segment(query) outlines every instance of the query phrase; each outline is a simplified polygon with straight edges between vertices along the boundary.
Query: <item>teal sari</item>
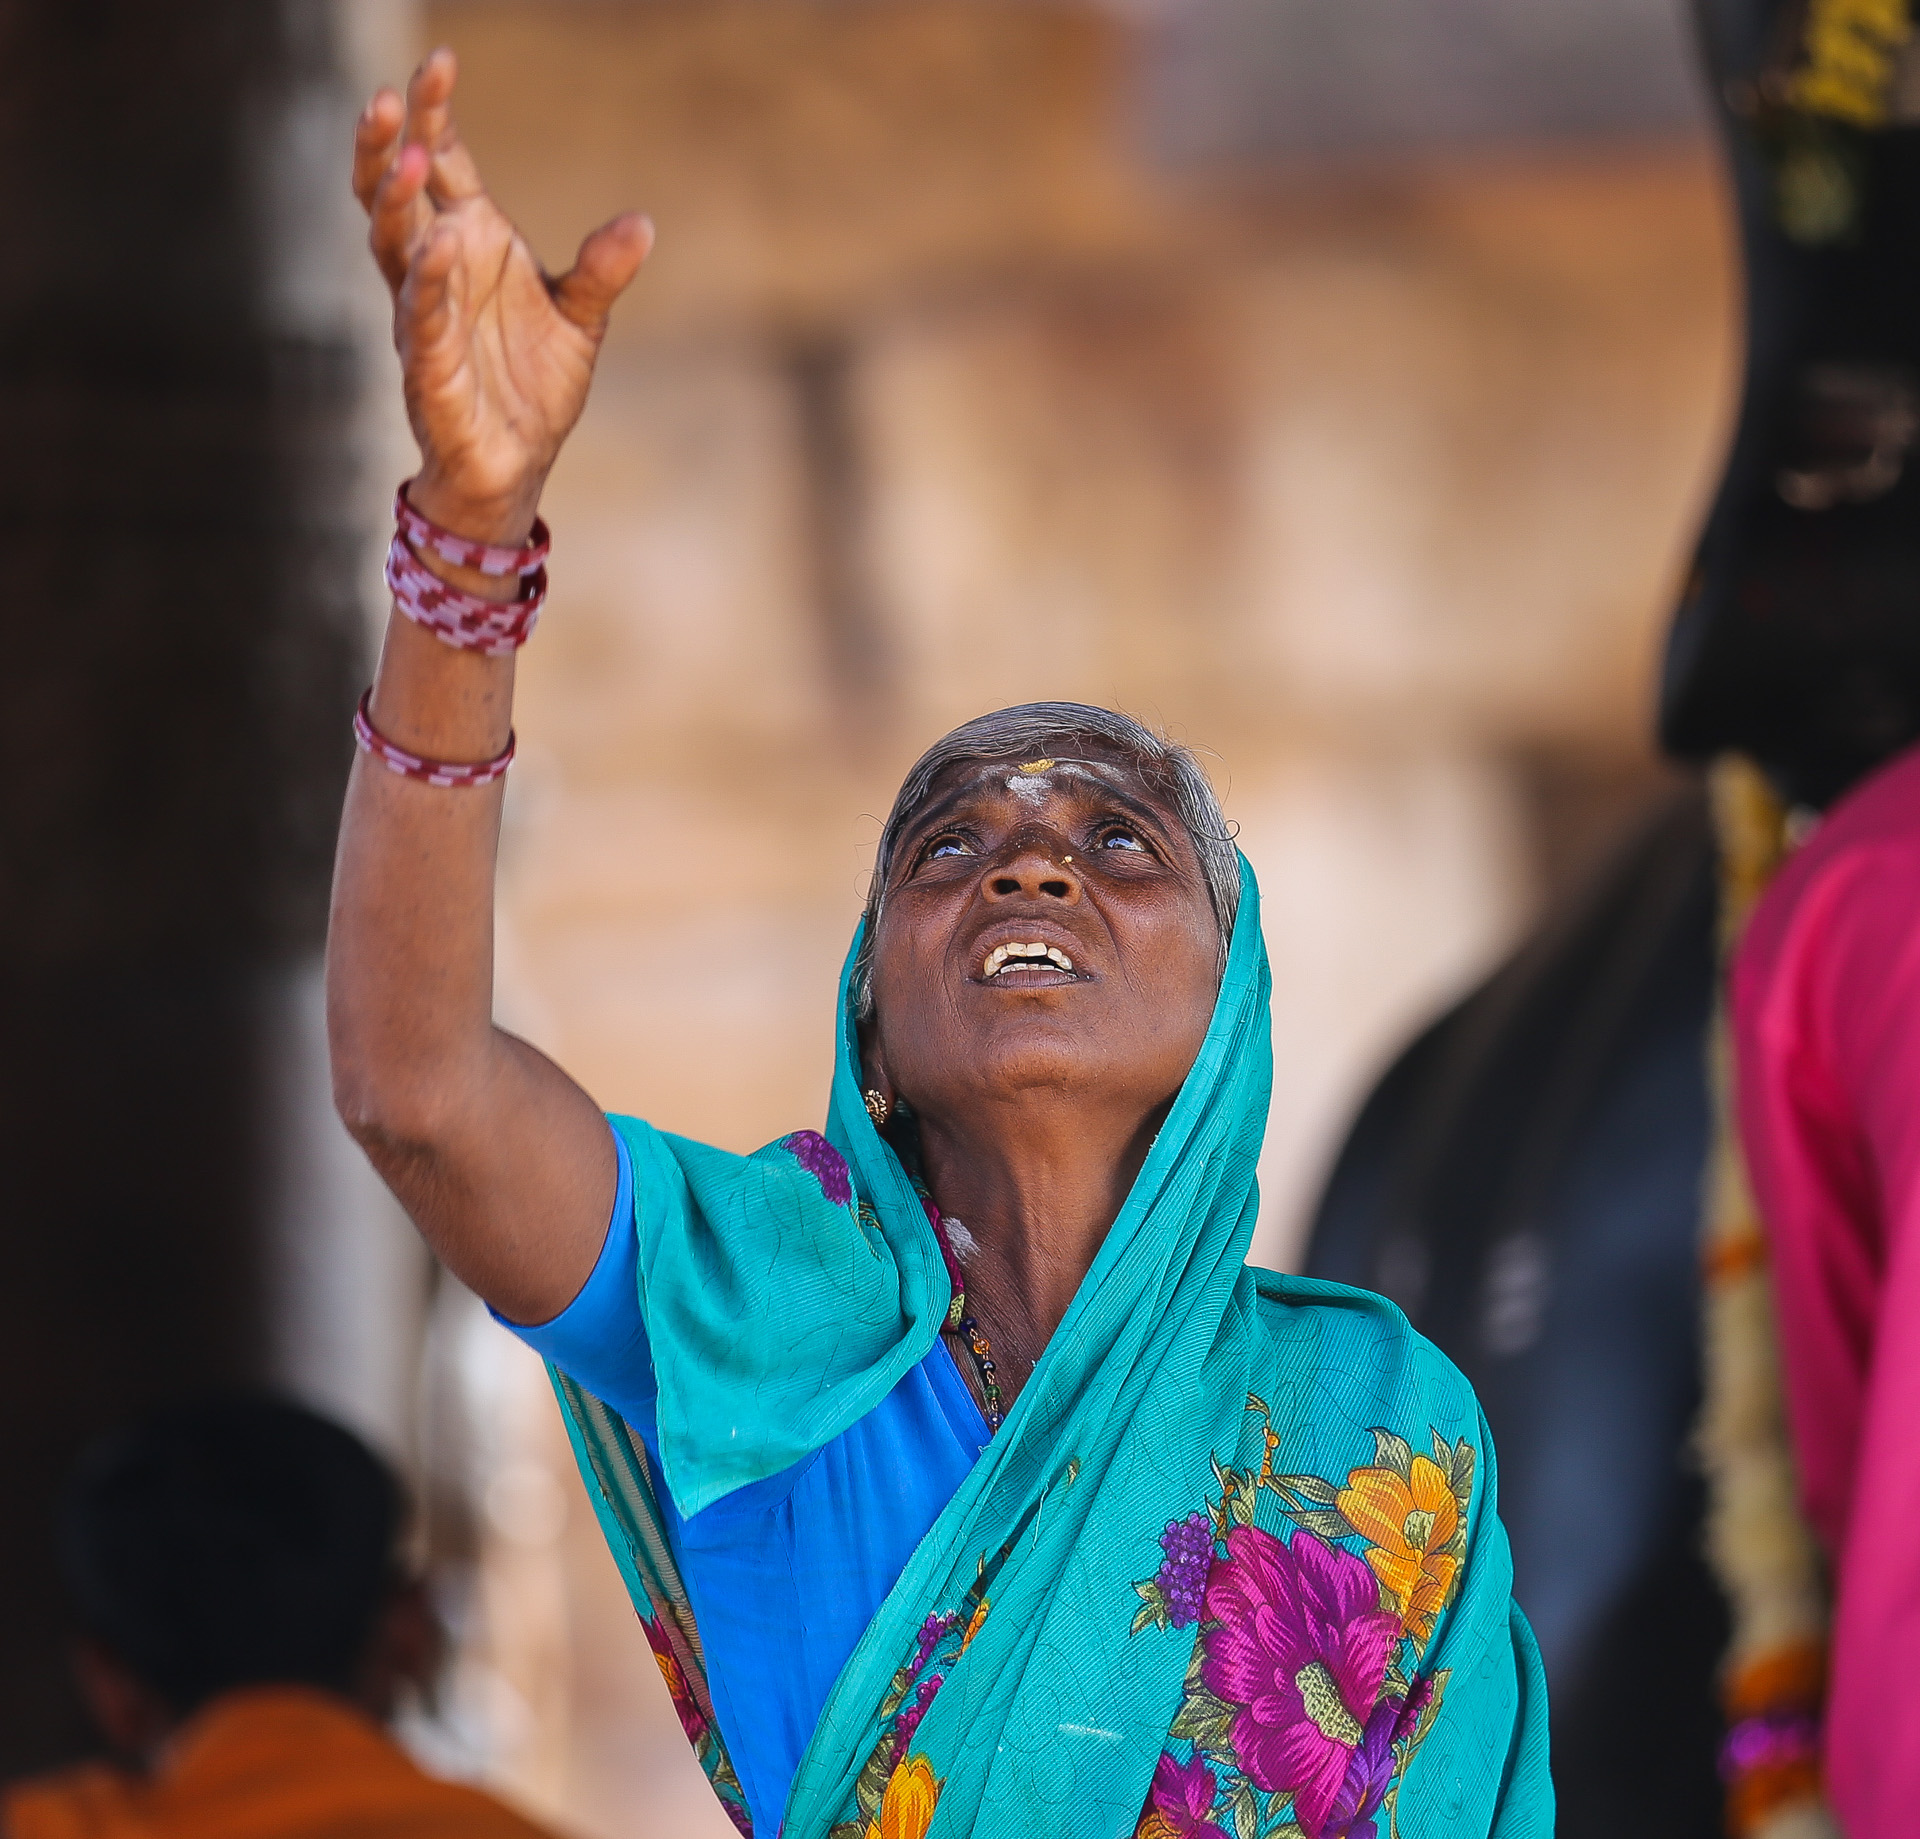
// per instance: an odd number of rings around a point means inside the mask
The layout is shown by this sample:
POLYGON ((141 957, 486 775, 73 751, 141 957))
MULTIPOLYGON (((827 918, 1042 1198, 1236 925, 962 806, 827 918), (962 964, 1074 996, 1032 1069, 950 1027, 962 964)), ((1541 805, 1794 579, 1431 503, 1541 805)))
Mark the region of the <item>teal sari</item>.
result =
MULTIPOLYGON (((1246 1266, 1271 1081, 1270 982, 1252 870, 1242 861, 1242 902, 1215 1012, 1198 1059, 1072 1306, 997 1435, 918 1547, 835 1683, 792 1785, 782 1828, 786 1839, 942 1839, 948 1835, 1171 1839, 1545 1839, 1553 1825, 1543 1681, 1531 1635, 1515 1606, 1485 1427, 1467 1383, 1379 1297, 1246 1266)), ((686 1515, 800 1461, 870 1411, 934 1344, 952 1295, 942 1252, 910 1179, 863 1109, 848 954, 824 1167, 787 1140, 744 1158, 633 1125, 641 1303, 656 1360, 660 1474, 619 1416, 556 1371, 555 1386, 590 1495, 701 1761, 737 1825, 751 1830, 711 1707, 698 1631, 661 1529, 658 1488, 686 1515)))

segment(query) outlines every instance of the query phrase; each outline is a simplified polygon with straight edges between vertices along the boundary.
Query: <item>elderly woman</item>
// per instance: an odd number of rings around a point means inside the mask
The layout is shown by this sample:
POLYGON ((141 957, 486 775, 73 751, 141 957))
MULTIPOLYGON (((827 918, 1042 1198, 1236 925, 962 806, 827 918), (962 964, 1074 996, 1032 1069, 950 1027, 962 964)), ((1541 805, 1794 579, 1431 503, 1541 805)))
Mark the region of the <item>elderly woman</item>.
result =
POLYGON ((421 468, 402 493, 387 574, 396 599, 343 818, 329 959, 330 1021, 340 1112, 442 1258, 548 1360, 583 1475, 698 1758, 739 1830, 798 1839, 1061 1835, 1301 1839, 1548 1832, 1543 1680, 1514 1606, 1484 1427, 1466 1383, 1379 1298, 1246 1267, 1270 1081, 1269 986, 1254 883, 1192 758, 1124 717, 1076 704, 1036 704, 979 718, 938 742, 909 774, 884 828, 870 895, 842 981, 827 1132, 798 1131, 744 1158, 602 1112, 557 1066, 491 1020, 491 900, 514 666, 544 590, 541 484, 583 405, 609 310, 648 252, 650 225, 628 215, 589 236, 567 274, 549 278, 488 196, 450 121, 454 60, 443 51, 361 117, 354 174, 388 283, 421 468))

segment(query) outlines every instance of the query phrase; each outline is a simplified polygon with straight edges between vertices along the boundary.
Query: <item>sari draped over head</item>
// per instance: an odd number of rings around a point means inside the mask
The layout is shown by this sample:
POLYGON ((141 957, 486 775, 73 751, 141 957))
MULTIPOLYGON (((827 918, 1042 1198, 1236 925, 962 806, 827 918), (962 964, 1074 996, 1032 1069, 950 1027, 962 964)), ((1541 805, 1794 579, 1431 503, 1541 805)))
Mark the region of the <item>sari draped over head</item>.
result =
MULTIPOLYGON (((1073 1303, 999 1431, 917 1548, 836 1681, 793 1781, 782 1828, 787 1839, 920 1839, 926 1835, 1348 1839, 1548 1835, 1552 1825, 1543 1683, 1530 1633, 1515 1607, 1485 1428, 1466 1382, 1382 1298, 1246 1266, 1271 1081, 1270 982, 1253 873, 1243 859, 1241 904, 1214 1014, 1199 1055, 1073 1303)), ((641 1301, 658 1377, 659 1475, 620 1418, 557 1372, 554 1381, 595 1507, 704 1766, 737 1825, 751 1830, 707 1697, 699 1634, 661 1532, 658 1487, 687 1515, 803 1459, 871 1411, 935 1342, 952 1293, 941 1249, 912 1181, 863 1108, 851 986, 858 936, 843 975, 829 1129, 739 1157, 618 1119, 635 1160, 641 1301)))

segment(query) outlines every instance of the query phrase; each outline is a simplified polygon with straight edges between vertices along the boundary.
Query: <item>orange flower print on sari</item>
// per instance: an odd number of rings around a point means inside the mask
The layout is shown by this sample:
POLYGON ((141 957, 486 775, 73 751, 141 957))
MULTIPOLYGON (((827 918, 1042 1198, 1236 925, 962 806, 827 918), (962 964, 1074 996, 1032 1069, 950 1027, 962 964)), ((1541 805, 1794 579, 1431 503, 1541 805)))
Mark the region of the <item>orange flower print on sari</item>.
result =
POLYGON ((1474 1483, 1475 1455, 1464 1439, 1454 1444, 1434 1432, 1432 1455, 1415 1455, 1409 1443, 1391 1432, 1375 1428, 1376 1462, 1350 1471, 1343 1487, 1313 1476, 1297 1475, 1274 1478, 1291 1518, 1324 1538, 1360 1537, 1366 1544, 1361 1555, 1380 1583, 1384 1608, 1390 1608, 1418 1651, 1431 1639, 1438 1617, 1452 1598, 1465 1554, 1466 1512, 1474 1483))
POLYGON ((1363 1558, 1396 1602, 1404 1629, 1422 1646, 1431 1635, 1438 1614, 1448 1599, 1460 1562, 1452 1549, 1461 1517, 1448 1475, 1426 1455, 1412 1457, 1406 1477, 1386 1465, 1353 1469, 1334 1504, 1351 1527, 1369 1543, 1363 1558))
POLYGON ((901 1762, 889 1778, 880 1807, 866 1828, 866 1839, 923 1839, 929 1829, 942 1787, 925 1755, 914 1755, 901 1762))
POLYGON ((643 1618, 639 1619, 688 1741, 697 1749, 709 1726, 707 1717, 697 1702, 688 1682, 686 1674, 658 1619, 643 1618))
POLYGON ((855 1781, 853 1817, 833 1824, 828 1839, 924 1839, 944 1785, 926 1754, 913 1748, 919 1726, 989 1615, 988 1592, 1011 1545, 991 1560, 982 1558, 977 1579, 954 1611, 929 1613, 919 1630, 911 1653, 896 1672, 881 1703, 875 1743, 855 1781))

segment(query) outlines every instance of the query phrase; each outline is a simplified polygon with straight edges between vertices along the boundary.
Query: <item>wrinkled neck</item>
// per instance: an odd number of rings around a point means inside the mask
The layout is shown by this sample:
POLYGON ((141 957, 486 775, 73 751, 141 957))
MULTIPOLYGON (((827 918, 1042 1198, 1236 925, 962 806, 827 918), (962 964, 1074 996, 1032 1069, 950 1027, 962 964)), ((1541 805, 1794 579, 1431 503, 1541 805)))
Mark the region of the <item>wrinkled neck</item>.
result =
POLYGON ((919 1117, 920 1149, 927 1183, 941 1212, 962 1222, 975 1246, 963 1262, 970 1307, 992 1342, 1004 1387, 1015 1393, 1055 1333, 1131 1190, 1171 1100, 1145 1115, 1104 1115, 1086 1104, 1051 1093, 1028 1093, 947 1117, 919 1117))

